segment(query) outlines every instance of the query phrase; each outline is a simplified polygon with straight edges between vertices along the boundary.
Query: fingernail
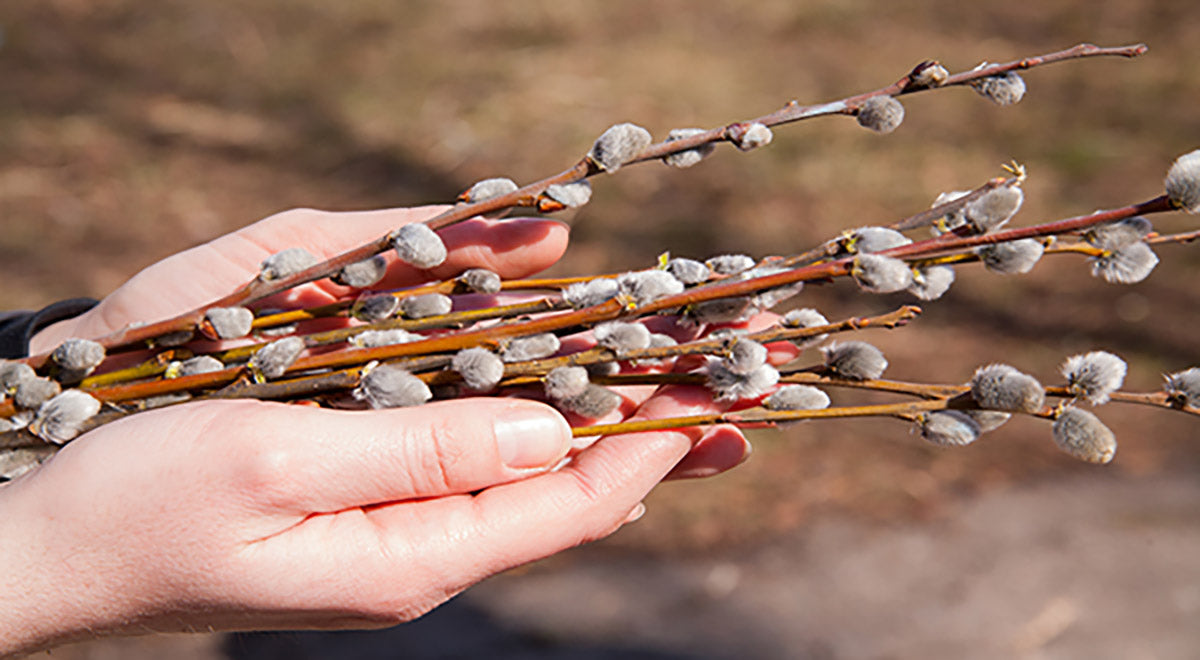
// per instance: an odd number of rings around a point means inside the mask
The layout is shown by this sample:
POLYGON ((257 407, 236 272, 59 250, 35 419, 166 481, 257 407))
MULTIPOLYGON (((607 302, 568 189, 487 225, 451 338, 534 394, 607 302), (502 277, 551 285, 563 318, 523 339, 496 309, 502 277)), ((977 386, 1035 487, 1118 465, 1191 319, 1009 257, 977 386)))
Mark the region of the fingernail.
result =
POLYGON ((646 507, 643 502, 639 502, 629 513, 622 524, 625 525, 632 523, 642 518, 646 511, 646 507))
POLYGON ((504 464, 511 468, 521 469, 549 467, 562 458, 567 452, 571 435, 570 428, 562 417, 548 409, 522 407, 511 408, 494 419, 494 431, 499 455, 504 464))

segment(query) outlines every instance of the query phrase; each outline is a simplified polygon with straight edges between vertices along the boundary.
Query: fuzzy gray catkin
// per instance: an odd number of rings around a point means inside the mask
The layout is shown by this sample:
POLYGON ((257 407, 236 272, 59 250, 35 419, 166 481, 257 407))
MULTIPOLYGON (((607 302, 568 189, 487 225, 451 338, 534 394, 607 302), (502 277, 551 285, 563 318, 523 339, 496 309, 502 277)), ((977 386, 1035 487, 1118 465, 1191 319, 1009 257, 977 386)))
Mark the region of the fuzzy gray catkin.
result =
POLYGON ((84 424, 93 416, 99 412, 101 406, 100 402, 88 394, 76 389, 69 389, 41 404, 34 419, 29 426, 30 431, 42 439, 55 444, 62 444, 76 437, 82 430, 84 424))
POLYGON ((19 383, 24 380, 36 377, 36 372, 28 365, 22 362, 7 360, 0 360, 0 399, 4 393, 10 393, 14 392, 19 383))
POLYGON ((364 401, 374 409, 415 406, 424 403, 432 398, 432 393, 424 382, 403 368, 385 364, 372 367, 361 377, 359 386, 353 391, 353 396, 360 401, 364 401))
POLYGON ((667 272, 671 273, 676 279, 686 284, 698 284, 706 281, 711 278, 712 272, 707 265, 702 262, 696 260, 684 258, 673 258, 668 261, 666 267, 667 272))
POLYGON ((384 321, 392 318, 400 307, 401 301, 398 297, 388 294, 378 294, 361 298, 354 303, 351 310, 351 315, 358 320, 370 323, 384 321))
POLYGON ((747 373, 739 373, 731 369, 728 360, 709 358, 706 368, 706 384, 713 393, 716 401, 732 401, 757 398, 767 393, 778 383, 779 372, 771 366, 765 364, 747 373))
POLYGON ((1018 73, 1011 71, 1001 75, 984 77, 968 83, 981 95, 1000 106, 1007 106, 1019 102, 1023 97, 1026 91, 1026 85, 1023 79, 1018 73))
MULTIPOLYGON (((672 337, 668 335, 660 333, 651 333, 649 348, 664 348, 677 346, 678 342, 672 337)), ((669 366, 673 361, 675 357, 667 357, 659 359, 638 359, 636 363, 640 366, 669 366)))
POLYGON ((749 151, 753 149, 767 145, 773 140, 773 133, 770 128, 763 124, 758 122, 754 122, 746 126, 739 134, 735 134, 732 141, 737 148, 742 151, 749 151))
POLYGON ((1095 351, 1068 357, 1060 368, 1060 372, 1067 380, 1069 390, 1074 394, 1082 397, 1092 405, 1100 405, 1107 402, 1112 392, 1117 391, 1123 383, 1127 370, 1127 364, 1116 355, 1103 351, 1095 351))
POLYGON ((966 204, 962 210, 965 218, 977 232, 984 233, 997 229, 1004 225, 1018 212, 1023 202, 1023 190, 1016 186, 1004 186, 990 191, 966 204))
POLYGON ((890 95, 879 95, 866 100, 860 107, 857 114, 857 120, 860 125, 877 133, 886 134, 893 132, 903 121, 905 114, 904 106, 890 95))
POLYGON ((483 179, 475 183, 462 195, 463 201, 472 203, 485 201, 517 191, 519 186, 511 179, 502 177, 483 179))
POLYGON ((1177 405, 1183 405, 1200 408, 1200 368, 1193 367, 1185 370, 1169 374, 1164 377, 1164 390, 1168 395, 1169 399, 1177 405))
POLYGON ((584 393, 590 383, 588 372, 586 368, 577 366, 562 366, 551 370, 544 379, 544 388, 546 396, 553 401, 564 401, 578 396, 584 393))
POLYGON ((882 352, 876 347, 868 343, 859 341, 847 341, 834 343, 822 348, 826 368, 834 374, 844 378, 855 380, 867 380, 879 378, 887 368, 888 363, 882 352))
POLYGON ((544 358, 556 353, 562 345, 557 336, 551 333, 542 333, 535 335, 515 338, 507 342, 501 352, 502 360, 507 363, 517 362, 544 358))
MULTIPOLYGON (((787 311, 779 322, 786 328, 811 328, 820 326, 829 325, 828 319, 817 310, 810 308, 803 308, 787 311)), ((816 336, 791 340, 796 346, 802 348, 821 343, 828 337, 827 332, 816 336)))
POLYGON ((650 270, 628 272, 619 276, 617 281, 621 291, 639 306, 651 303, 661 298, 681 293, 684 289, 684 284, 667 271, 654 269, 650 270))
POLYGON ((989 270, 1005 274, 1020 274, 1029 272, 1044 255, 1044 247, 1041 242, 1035 239, 1020 239, 980 247, 976 251, 985 267, 989 270))
POLYGON ((548 198, 559 203, 568 208, 581 207, 589 202, 592 192, 592 188, 589 180, 584 179, 564 184, 552 184, 547 187, 544 193, 548 198))
POLYGON ((846 252, 851 253, 868 253, 877 252, 909 244, 911 240, 901 232, 885 227, 869 226, 859 228, 849 233, 842 241, 846 252))
POLYGON ((739 338, 729 349, 723 360, 725 366, 733 373, 741 375, 747 375, 765 364, 768 356, 768 350, 763 344, 749 339, 739 338))
POLYGON ((703 324, 737 323, 748 320, 760 311, 753 297, 740 296, 699 302, 688 307, 687 318, 692 323, 703 324))
POLYGON ((868 292, 881 294, 898 292, 907 288, 913 283, 913 273, 911 267, 905 262, 895 258, 874 254, 859 254, 854 260, 851 272, 851 276, 855 279, 862 289, 868 292))
POLYGON ((961 411, 970 417, 977 423, 980 428, 981 432, 988 432, 998 428, 1008 421, 1011 417, 1011 413, 999 411, 970 409, 961 411))
POLYGON ((1164 185, 1169 199, 1175 207, 1192 214, 1200 213, 1200 148, 1181 156, 1172 164, 1164 181, 1164 185))
POLYGON ((287 337, 270 343, 257 350, 249 361, 250 366, 267 378, 273 379, 282 376, 306 348, 304 339, 297 337, 287 337))
POLYGON ((652 136, 646 129, 631 123, 623 123, 611 126, 597 139, 587 155, 603 172, 614 173, 624 164, 633 159, 652 143, 652 136))
POLYGON ((381 255, 376 255, 368 259, 344 266, 333 278, 336 283, 353 288, 366 288, 374 285, 383 279, 387 270, 387 260, 381 255))
POLYGON ((911 85, 921 88, 937 87, 942 85, 950 75, 947 69, 940 64, 935 62, 921 68, 911 79, 911 85))
POLYGON ((210 356, 197 356, 184 361, 180 362, 175 372, 176 377, 188 376, 219 371, 225 369, 225 365, 217 358, 210 356))
POLYGON ((500 275, 490 270, 479 268, 473 268, 464 271, 456 280, 471 291, 476 293, 491 294, 498 293, 502 288, 502 281, 500 275))
POLYGON ((48 378, 33 377, 20 381, 13 394, 13 401, 19 409, 38 409, 41 404, 59 394, 62 390, 59 383, 48 378))
POLYGON ((232 339, 246 336, 250 332, 254 318, 253 314, 249 309, 242 307, 218 307, 207 310, 205 316, 206 320, 211 326, 219 339, 232 339))
MULTIPOLYGON (((715 150, 715 143, 706 143, 694 148, 668 155, 663 158, 664 162, 671 167, 680 168, 686 168, 696 165, 715 150)), ((668 133, 667 142, 677 141, 686 138, 705 133, 706 129, 698 128, 673 129, 668 133)))
POLYGON ((606 388, 590 383, 581 394, 555 402, 562 408, 582 417, 592 419, 603 417, 617 408, 621 401, 620 395, 606 388))
POLYGON ((1053 423, 1053 437, 1057 446, 1065 452, 1077 458, 1088 462, 1102 464, 1110 462, 1114 456, 1117 448, 1117 444, 1114 433, 1092 413, 1075 407, 1066 407, 1060 413, 1053 423))
POLYGON ((922 437, 926 440, 937 445, 947 447, 968 445, 978 439, 982 431, 978 423, 971 417, 961 412, 952 410, 948 410, 923 414, 919 420, 918 424, 922 437))
POLYGON ((1084 239, 1089 243, 1099 248, 1110 251, 1115 251, 1140 242, 1153 231, 1153 227, 1149 220, 1140 216, 1135 216, 1130 218, 1094 226, 1085 232, 1084 239))
POLYGON ((461 349, 451 361, 451 368, 460 375, 469 389, 482 392, 490 390, 498 384, 504 375, 504 365, 500 357, 488 350, 480 347, 461 349))
POLYGON ((1006 364, 992 364, 977 369, 970 382, 971 394, 978 405, 985 409, 1016 412, 1035 413, 1041 410, 1044 404, 1045 389, 1036 379, 1006 364))
POLYGON ((576 309, 580 309, 600 304, 614 298, 620 293, 621 287, 617 280, 612 278, 599 278, 569 285, 563 292, 563 297, 566 302, 576 309))
POLYGON ((1091 272, 1093 276, 1099 277, 1110 283, 1129 284, 1140 282, 1150 275, 1159 262, 1158 257, 1145 242, 1137 242, 1125 246, 1119 249, 1091 259, 1091 272))
POLYGON ((943 296, 948 290, 955 280, 955 272, 952 267, 944 265, 923 267, 913 272, 913 283, 908 287, 907 291, 919 299, 927 301, 935 300, 943 296))
POLYGON ((649 348, 651 332, 643 324, 617 321, 610 321, 596 325, 593 329, 593 335, 599 345, 615 352, 618 356, 628 351, 649 348))
POLYGON ((384 330, 368 330, 357 334, 350 338, 349 343, 359 348, 372 348, 407 343, 424 339, 421 335, 397 328, 384 330))
POLYGON ((830 404, 830 400, 827 394, 818 388, 806 385, 797 385, 793 384, 782 387, 763 401, 764 407, 774 411, 797 410, 814 410, 828 408, 830 404))
POLYGON ((415 267, 425 269, 434 267, 443 263, 447 256, 447 248, 437 233, 424 224, 418 222, 408 224, 401 227, 392 234, 392 246, 400 260, 415 267))
POLYGON ((705 261, 705 265, 714 273, 724 275, 732 275, 740 273, 753 267, 756 262, 752 257, 742 254, 726 254, 712 257, 705 261))
POLYGON ((273 254, 261 263, 259 274, 259 278, 264 281, 271 281, 284 278, 318 264, 318 258, 305 249, 298 247, 292 247, 273 254))
POLYGON ((451 297, 437 293, 431 293, 404 297, 400 303, 400 310, 404 317, 412 319, 418 319, 447 314, 452 311, 453 303, 451 297))
POLYGON ((71 337, 55 348, 50 357, 62 370, 58 377, 64 382, 72 383, 80 381, 102 363, 106 356, 106 352, 103 346, 97 342, 90 340, 71 337))

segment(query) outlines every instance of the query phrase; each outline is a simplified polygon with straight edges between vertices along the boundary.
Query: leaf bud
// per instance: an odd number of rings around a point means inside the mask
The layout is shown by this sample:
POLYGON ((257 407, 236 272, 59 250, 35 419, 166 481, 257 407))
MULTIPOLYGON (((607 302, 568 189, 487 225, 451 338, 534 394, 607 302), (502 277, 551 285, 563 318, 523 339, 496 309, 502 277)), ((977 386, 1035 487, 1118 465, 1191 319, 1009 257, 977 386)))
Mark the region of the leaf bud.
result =
POLYGON ((1164 182, 1165 189, 1170 200, 1175 207, 1192 214, 1200 213, 1200 148, 1181 156, 1175 161, 1169 170, 1164 182))
POLYGON ((923 414, 918 421, 920 432, 924 439, 936 445, 945 447, 964 446, 974 442, 982 432, 977 422, 971 417, 961 412, 953 410, 946 410, 923 414))
POLYGON ((696 260, 684 258, 673 258, 668 261, 666 267, 666 271, 685 284, 698 284, 707 281, 713 275, 708 266, 701 262, 696 260))
POLYGON ((928 88, 941 86, 949 76, 947 69, 939 63, 935 62, 926 62, 916 68, 910 80, 912 86, 922 88, 928 88))
POLYGON ((590 383, 588 372, 586 368, 577 366, 562 366, 551 370, 544 379, 544 385, 546 396, 553 401, 564 401, 578 396, 584 393, 590 383))
POLYGON ((580 309, 600 304, 617 296, 621 288, 617 280, 612 278, 599 278, 569 285, 563 292, 563 297, 566 302, 576 309, 580 309))
POLYGON ((460 375, 469 389, 482 392, 490 390, 498 384, 504 375, 504 364, 498 355, 482 347, 474 347, 460 350, 451 361, 451 368, 460 375))
POLYGON ((976 250, 984 266, 990 271, 1006 274, 1018 274, 1030 272, 1044 254, 1044 247, 1039 240, 1028 238, 982 246, 976 250))
POLYGON ((514 338, 508 341, 501 352, 502 360, 507 363, 519 362, 544 358, 552 355, 560 349, 561 343, 558 337, 551 333, 542 333, 534 335, 514 338))
POLYGON ((432 393, 424 382, 403 368, 385 364, 365 369, 358 386, 353 392, 354 398, 366 402, 374 409, 417 406, 426 402, 432 398, 432 393))
POLYGON ((945 265, 938 265, 919 268, 913 272, 913 283, 908 287, 907 291, 922 301, 935 300, 943 296, 953 283, 955 279, 955 272, 952 267, 945 265))
POLYGON ((251 368, 269 379, 281 377, 306 348, 304 339, 300 337, 287 337, 267 344, 255 352, 249 362, 251 368))
POLYGON ((861 288, 867 292, 885 294, 904 290, 913 283, 913 272, 909 265, 902 260, 877 254, 859 254, 854 260, 850 274, 858 283, 861 288))
POLYGON ((447 248, 436 232, 423 223, 417 222, 404 225, 391 234, 392 245, 400 260, 417 268, 428 269, 442 264, 447 256, 447 248))
POLYGON ((1165 376, 1164 389, 1171 401, 1177 405, 1185 405, 1191 407, 1200 408, 1200 368, 1193 367, 1182 371, 1173 373, 1165 376))
POLYGON ((214 372, 223 370, 227 367, 218 359, 211 356, 197 356, 180 362, 177 371, 176 376, 188 376, 214 372))
POLYGON ((406 296, 400 302, 400 309, 403 316, 412 319, 417 319, 446 314, 450 313, 453 307, 452 299, 444 294, 434 293, 406 296))
POLYGON ((382 280, 387 270, 387 259, 381 255, 376 255, 368 259, 344 266, 333 278, 335 283, 352 288, 366 288, 372 286, 382 280))
POLYGON ((1022 77, 1014 71, 1010 71, 1002 75, 983 77, 969 83, 980 95, 1001 106, 1007 106, 1019 102, 1024 96, 1026 89, 1026 85, 1022 77))
POLYGON ((1091 272, 1093 276, 1100 277, 1110 283, 1132 284, 1142 281, 1152 272, 1160 261, 1149 245, 1143 242, 1138 242, 1127 245, 1122 248, 1091 259, 1091 272))
POLYGON ((392 318, 400 307, 402 301, 396 296, 384 293, 362 297, 354 303, 351 309, 351 314, 354 318, 368 323, 384 321, 392 318))
POLYGON ((777 411, 796 410, 814 410, 828 408, 830 404, 830 400, 827 394, 818 388, 806 385, 785 385, 764 400, 763 405, 768 409, 777 411))
POLYGON ((593 335, 599 345, 620 355, 628 351, 642 349, 649 347, 651 334, 644 324, 618 321, 610 321, 596 325, 593 329, 593 335))
POLYGON ((1075 407, 1067 407, 1062 409, 1053 423, 1052 429, 1054 441, 1059 448, 1078 459, 1088 462, 1102 464, 1110 462, 1115 454, 1117 443, 1113 432, 1092 413, 1075 407))
POLYGON ((1008 421, 1011 417, 1010 413, 998 411, 986 410, 970 409, 961 411, 972 418, 980 428, 981 432, 989 432, 998 428, 1008 421))
POLYGON ((1082 397, 1092 405, 1100 405, 1107 402, 1111 393, 1119 389, 1123 383, 1127 370, 1127 365, 1123 360, 1114 354, 1102 351, 1094 351, 1084 354, 1068 357, 1060 368, 1060 372, 1067 379, 1069 390, 1074 394, 1082 397))
POLYGON ((1036 379, 1006 364, 992 364, 977 369, 970 382, 971 394, 978 405, 984 409, 1016 412, 1035 413, 1041 410, 1044 404, 1045 390, 1036 379))
POLYGON ((30 431, 42 439, 55 444, 62 444, 76 437, 82 430, 83 425, 101 409, 101 403, 90 395, 77 389, 69 389, 41 404, 34 419, 29 426, 30 431))
MULTIPOLYGON (((696 165, 715 150, 715 143, 706 143, 691 149, 667 155, 663 159, 667 165, 677 168, 686 168, 696 165)), ((671 130, 668 135, 667 142, 675 141, 708 132, 703 128, 681 128, 671 130)))
POLYGON ((205 319, 219 339, 233 339, 246 336, 250 332, 254 318, 253 314, 249 309, 242 307, 216 307, 206 311, 205 319))
POLYGON ((634 159, 653 141, 650 133, 646 129, 631 123, 622 123, 611 126, 596 140, 588 154, 588 158, 603 171, 614 173, 624 164, 634 159))
POLYGON ((890 95, 882 95, 869 98, 859 107, 857 114, 857 121, 862 126, 880 134, 887 134, 893 132, 902 123, 905 113, 903 105, 890 95))
POLYGON ((730 136, 733 143, 740 151, 748 151, 769 144, 773 139, 773 133, 770 128, 763 124, 758 122, 754 122, 744 126, 740 131, 736 131, 730 136))
POLYGON ((873 253, 909 244, 913 241, 900 232, 886 227, 869 226, 859 228, 849 233, 841 240, 842 246, 847 253, 873 253))
POLYGON ((502 288, 502 281, 500 275, 492 271, 481 268, 474 268, 464 271, 456 280, 473 292, 477 293, 490 294, 498 293, 502 288))
POLYGON ((869 380, 879 378, 887 368, 888 363, 882 352, 876 347, 868 343, 860 341, 835 342, 822 348, 826 369, 839 377, 855 380, 869 380))
POLYGON ((271 281, 284 278, 318 264, 318 259, 304 248, 292 247, 273 254, 261 263, 260 271, 258 276, 261 281, 271 281))

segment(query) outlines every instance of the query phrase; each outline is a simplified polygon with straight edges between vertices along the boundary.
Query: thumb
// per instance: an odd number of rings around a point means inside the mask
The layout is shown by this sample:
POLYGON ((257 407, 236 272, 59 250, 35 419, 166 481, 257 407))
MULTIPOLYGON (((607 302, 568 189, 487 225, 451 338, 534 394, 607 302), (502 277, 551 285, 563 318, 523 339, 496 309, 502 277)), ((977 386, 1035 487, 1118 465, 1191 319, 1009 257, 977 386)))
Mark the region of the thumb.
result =
POLYGON ((251 429, 256 437, 226 448, 241 453, 248 470, 233 470, 234 487, 276 510, 304 513, 328 512, 381 503, 465 493, 542 472, 557 464, 570 448, 571 428, 556 410, 538 402, 513 399, 483 398, 437 402, 412 408, 371 411, 343 411, 255 402, 233 404, 254 408, 221 416, 233 420, 234 429, 208 428, 215 433, 237 435, 251 429))

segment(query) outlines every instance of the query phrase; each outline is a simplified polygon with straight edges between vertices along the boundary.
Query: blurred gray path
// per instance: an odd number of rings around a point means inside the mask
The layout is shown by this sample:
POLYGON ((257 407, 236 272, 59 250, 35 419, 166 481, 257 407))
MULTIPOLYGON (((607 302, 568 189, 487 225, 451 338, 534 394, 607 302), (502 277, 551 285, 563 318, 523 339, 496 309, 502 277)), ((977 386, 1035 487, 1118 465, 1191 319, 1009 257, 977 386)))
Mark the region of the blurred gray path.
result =
POLYGON ((55 658, 144 657, 294 659, 361 658, 471 658, 588 660, 606 658, 1064 658, 1179 659, 1200 657, 1200 480, 1191 474, 1130 481, 1101 474, 999 492, 969 501, 937 523, 882 528, 851 522, 825 522, 806 528, 800 535, 739 555, 707 560, 654 561, 638 557, 612 558, 599 551, 494 578, 417 622, 386 631, 366 633, 289 633, 126 640, 59 650, 55 658))

